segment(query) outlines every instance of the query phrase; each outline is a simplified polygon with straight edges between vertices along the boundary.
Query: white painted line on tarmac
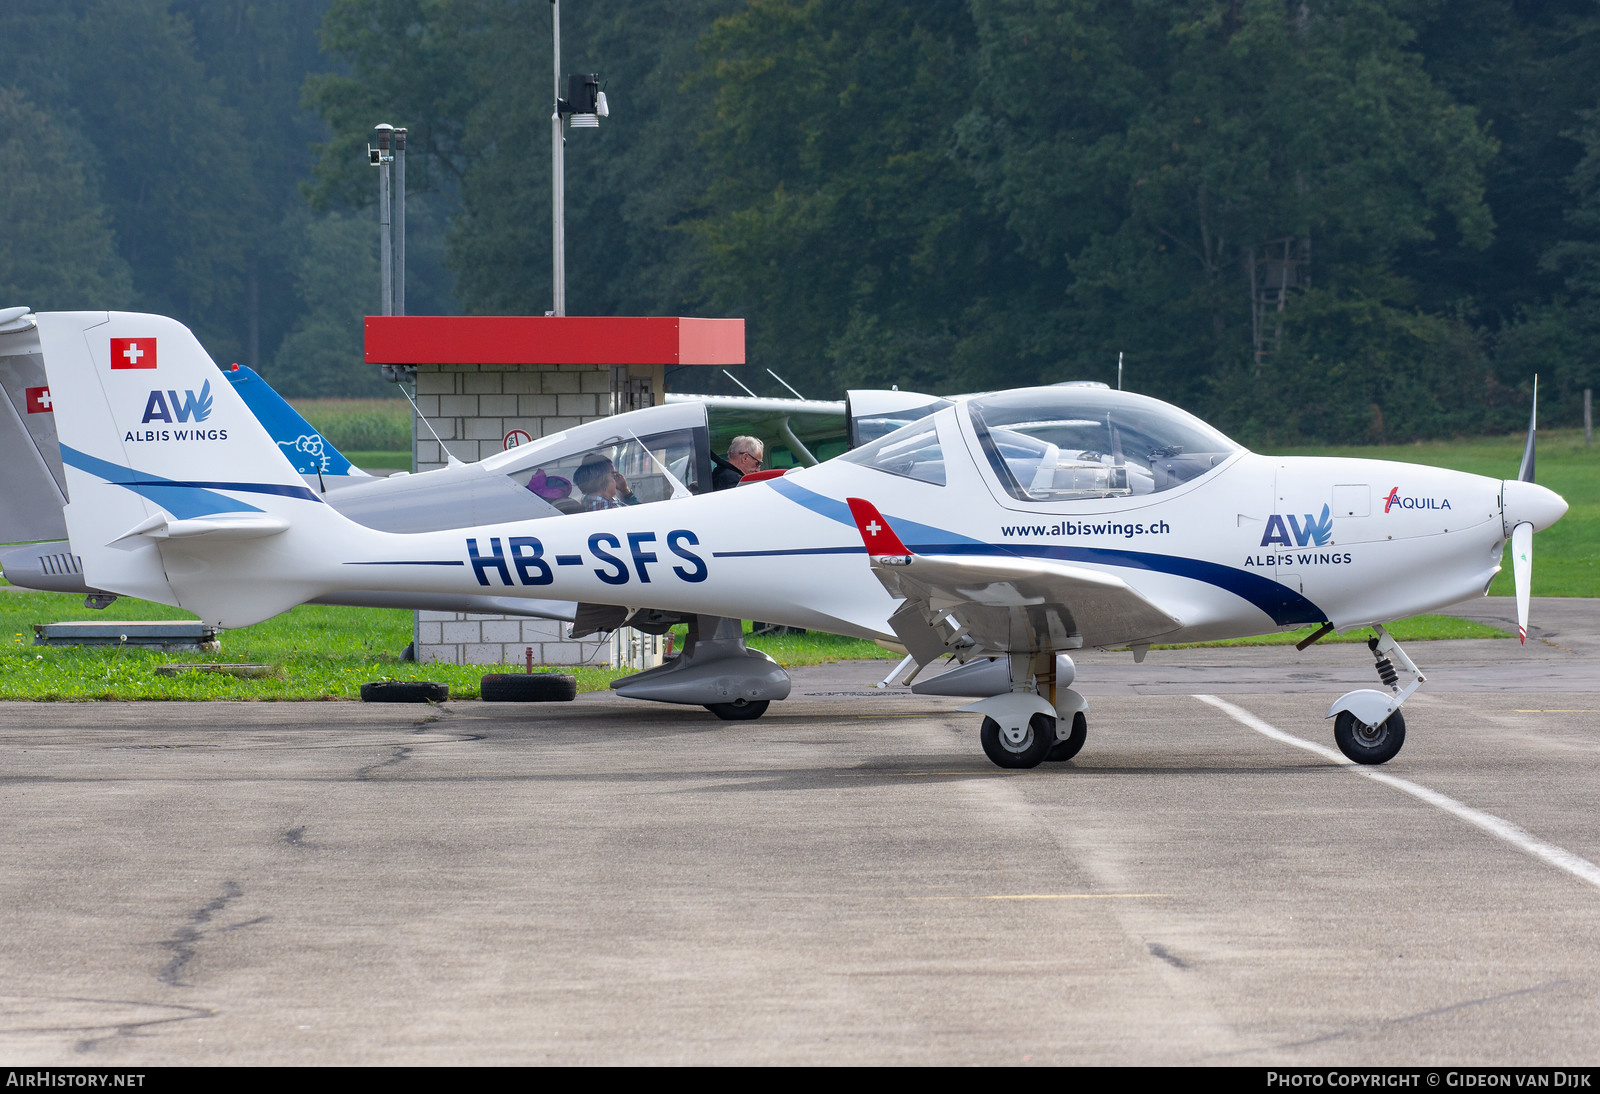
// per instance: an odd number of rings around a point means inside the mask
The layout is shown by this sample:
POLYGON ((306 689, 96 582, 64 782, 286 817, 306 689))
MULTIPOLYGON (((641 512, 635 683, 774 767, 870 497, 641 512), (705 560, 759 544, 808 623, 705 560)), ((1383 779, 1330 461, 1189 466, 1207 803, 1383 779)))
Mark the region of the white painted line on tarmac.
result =
POLYGON ((1399 790, 1458 818, 1595 887, 1600 889, 1600 867, 1578 855, 1536 837, 1509 821, 1466 805, 1448 796, 1416 783, 1352 762, 1335 749, 1304 740, 1280 730, 1243 709, 1215 696, 1199 694, 1193 697, 1224 712, 1243 725, 1267 737, 1315 754, 1356 774, 1399 790))

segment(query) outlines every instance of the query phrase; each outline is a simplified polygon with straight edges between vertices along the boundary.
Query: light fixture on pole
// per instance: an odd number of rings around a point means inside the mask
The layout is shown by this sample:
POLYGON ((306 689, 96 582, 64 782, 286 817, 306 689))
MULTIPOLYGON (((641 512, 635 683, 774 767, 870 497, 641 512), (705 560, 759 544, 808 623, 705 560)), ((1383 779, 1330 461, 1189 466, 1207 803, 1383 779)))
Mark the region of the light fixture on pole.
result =
POLYGON ((599 90, 598 74, 575 74, 568 77, 569 89, 568 98, 562 99, 562 74, 560 52, 559 0, 551 0, 554 89, 555 103, 552 115, 552 212, 553 308, 549 315, 565 316, 564 199, 564 118, 570 115, 573 128, 598 128, 600 118, 609 115, 605 94, 599 90))
POLYGON ((380 315, 394 315, 390 172, 394 157, 391 148, 392 125, 385 123, 376 126, 376 145, 368 145, 369 163, 379 169, 380 263, 380 315))
MULTIPOLYGON (((369 164, 379 169, 380 259, 380 314, 387 315, 406 315, 405 294, 405 149, 407 130, 384 123, 374 127, 375 143, 368 145, 369 164)), ((396 381, 406 378, 413 371, 404 366, 385 364, 382 373, 387 380, 396 381)))

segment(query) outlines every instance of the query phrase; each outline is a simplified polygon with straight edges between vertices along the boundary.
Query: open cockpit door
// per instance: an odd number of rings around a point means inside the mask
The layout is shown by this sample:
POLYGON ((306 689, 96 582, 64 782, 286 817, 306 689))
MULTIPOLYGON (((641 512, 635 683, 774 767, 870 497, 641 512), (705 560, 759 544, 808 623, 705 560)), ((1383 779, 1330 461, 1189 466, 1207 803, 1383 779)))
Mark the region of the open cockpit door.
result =
POLYGON ((850 445, 853 450, 911 423, 953 404, 951 400, 909 391, 867 389, 847 391, 846 406, 850 445))
POLYGON ((840 401, 669 393, 666 398, 668 405, 702 404, 706 410, 712 452, 722 456, 736 436, 754 436, 763 442, 766 465, 780 468, 812 466, 848 451, 844 404, 840 401))

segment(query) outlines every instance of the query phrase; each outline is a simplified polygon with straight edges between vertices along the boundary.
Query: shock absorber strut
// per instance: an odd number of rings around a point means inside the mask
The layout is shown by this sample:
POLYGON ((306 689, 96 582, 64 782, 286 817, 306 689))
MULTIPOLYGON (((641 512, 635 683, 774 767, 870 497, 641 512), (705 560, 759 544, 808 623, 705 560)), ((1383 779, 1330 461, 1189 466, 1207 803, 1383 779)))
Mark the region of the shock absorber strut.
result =
POLYGON ((1369 649, 1375 658, 1375 666, 1379 676, 1384 685, 1392 689, 1396 688, 1399 678, 1398 674, 1392 662, 1379 647, 1379 640, 1376 636, 1368 640, 1369 649))

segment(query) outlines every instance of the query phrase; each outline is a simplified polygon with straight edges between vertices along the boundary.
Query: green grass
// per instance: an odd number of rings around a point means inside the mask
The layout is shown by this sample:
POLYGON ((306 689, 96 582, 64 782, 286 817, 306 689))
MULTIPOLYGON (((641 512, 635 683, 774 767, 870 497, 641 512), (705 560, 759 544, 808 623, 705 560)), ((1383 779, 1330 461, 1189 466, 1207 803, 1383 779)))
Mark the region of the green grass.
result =
MULTIPOLYGON (((1502 639, 1512 637, 1508 632, 1489 625, 1447 616, 1428 614, 1395 621, 1385 627, 1396 640, 1400 642, 1454 639, 1502 639)), ((1287 646, 1296 644, 1315 631, 1316 627, 1308 626, 1298 630, 1211 642, 1152 646, 1156 649, 1170 649, 1241 646, 1287 646)), ((1373 633, 1369 628, 1362 628, 1343 634, 1331 634, 1319 639, 1319 643, 1346 643, 1365 642, 1373 633)))
POLYGON ((412 408, 402 397, 377 399, 301 399, 291 401, 294 408, 314 426, 323 437, 355 461, 352 452, 371 451, 410 451, 412 408))
POLYGON ((414 466, 411 451, 362 450, 346 451, 341 449, 342 454, 355 466, 364 470, 409 470, 414 466))
MULTIPOLYGON (((1540 596, 1600 597, 1600 447, 1585 448, 1581 429, 1540 431, 1538 442, 1536 480, 1564 497, 1570 509, 1562 520, 1534 538, 1532 595, 1540 596)), ((1519 435, 1423 442, 1398 446, 1297 448, 1274 453, 1285 455, 1345 456, 1411 462, 1470 472, 1500 479, 1516 477, 1526 436, 1519 435)), ((1490 595, 1514 595, 1509 552, 1491 588, 1490 595)))
MULTIPOLYGON (((902 655, 893 653, 870 641, 812 631, 793 634, 759 636, 751 634, 751 623, 745 622, 747 645, 771 656, 786 668, 808 666, 846 660, 899 660, 902 655)), ((675 628, 677 645, 681 648, 684 628, 675 628)))
MULTIPOLYGON (((385 679, 447 682, 454 698, 477 698, 481 674, 524 670, 524 666, 420 664, 399 661, 399 654, 412 639, 412 612, 391 610, 304 606, 254 626, 223 632, 220 653, 163 653, 136 649, 35 647, 32 624, 80 619, 101 620, 194 619, 193 615, 174 608, 123 598, 102 613, 83 608, 80 597, 48 593, 6 593, 0 596, 0 618, 4 623, 5 648, 0 654, 0 699, 80 700, 103 699, 222 699, 259 700, 358 699, 361 683, 385 679), (263 679, 240 679, 207 672, 158 677, 156 666, 169 663, 256 662, 277 666, 277 676, 263 679)), ((584 690, 604 689, 619 672, 610 669, 581 667, 573 671, 584 690)))
MULTIPOLYGON (((261 624, 222 633, 222 650, 215 653, 164 653, 133 648, 35 647, 33 624, 74 620, 190 620, 196 617, 176 608, 123 598, 102 613, 83 607, 80 597, 57 593, 29 592, 0 594, 0 637, 0 699, 51 700, 145 699, 320 700, 359 699, 360 684, 381 679, 438 681, 449 685, 452 698, 477 698, 483 673, 523 671, 525 665, 461 665, 403 663, 398 655, 412 639, 412 612, 305 605, 261 624), (172 663, 265 663, 278 668, 273 677, 250 679, 196 672, 171 677, 156 675, 157 666, 172 663)), ((894 656, 871 642, 814 633, 751 638, 750 643, 790 667, 836 661, 894 656)), ((599 667, 560 668, 577 676, 580 691, 605 690, 613 679, 632 671, 599 667)))
MULTIPOLYGON (((34 647, 32 624, 77 619, 120 620, 194 619, 192 613, 125 598, 103 613, 84 608, 79 597, 49 593, 7 593, 0 596, 0 634, 7 638, 0 652, 0 699, 19 700, 355 700, 362 683, 383 679, 436 681, 448 684, 453 698, 476 699, 483 673, 522 671, 523 665, 463 665, 402 663, 398 654, 411 641, 412 615, 406 611, 304 606, 255 626, 224 632, 221 651, 214 653, 162 653, 137 649, 34 647), (244 679, 206 672, 159 677, 156 667, 173 662, 190 663, 256 662, 276 667, 272 677, 244 679)), ((847 660, 896 660, 898 656, 870 642, 813 631, 797 635, 749 636, 750 647, 763 650, 789 668, 847 660)), ((1444 617, 1426 616, 1394 624, 1390 629, 1402 641, 1438 638, 1508 637, 1492 627, 1444 617)), ((581 691, 603 690, 628 670, 582 667, 572 669, 581 691)), ((1303 637, 1308 630, 1215 644, 1219 645, 1286 645, 1303 637)), ((1365 632, 1323 641, 1361 641, 1365 632)))

